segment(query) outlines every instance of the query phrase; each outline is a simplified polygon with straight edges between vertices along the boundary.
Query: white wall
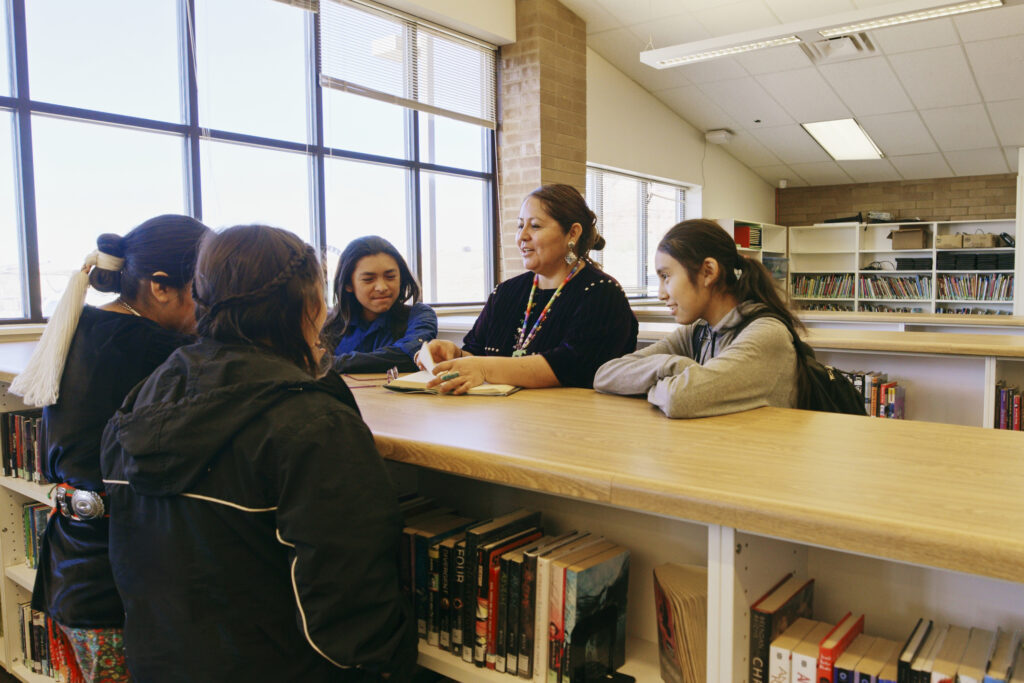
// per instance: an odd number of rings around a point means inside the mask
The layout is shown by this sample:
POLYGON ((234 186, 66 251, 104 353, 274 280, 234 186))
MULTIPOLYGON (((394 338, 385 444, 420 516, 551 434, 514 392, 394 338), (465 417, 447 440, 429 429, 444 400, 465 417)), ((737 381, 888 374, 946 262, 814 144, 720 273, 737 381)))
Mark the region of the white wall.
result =
POLYGON ((496 45, 501 45, 515 42, 515 0, 382 0, 382 4, 496 45))
POLYGON ((703 133, 682 119, 647 91, 588 47, 587 54, 587 158, 589 162, 702 186, 702 215, 713 218, 734 218, 774 223, 775 215, 774 188, 718 146, 705 143, 703 133))

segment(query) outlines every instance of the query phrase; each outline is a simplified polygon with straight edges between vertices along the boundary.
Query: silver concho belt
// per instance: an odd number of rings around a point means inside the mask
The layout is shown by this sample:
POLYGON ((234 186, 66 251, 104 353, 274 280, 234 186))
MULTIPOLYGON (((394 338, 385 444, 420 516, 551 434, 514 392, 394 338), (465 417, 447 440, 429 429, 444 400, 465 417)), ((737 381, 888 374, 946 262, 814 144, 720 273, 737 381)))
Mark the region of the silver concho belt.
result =
POLYGON ((77 520, 89 520, 101 518, 106 515, 105 505, 101 493, 80 489, 75 489, 65 484, 60 484, 55 490, 55 507, 65 517, 77 520))

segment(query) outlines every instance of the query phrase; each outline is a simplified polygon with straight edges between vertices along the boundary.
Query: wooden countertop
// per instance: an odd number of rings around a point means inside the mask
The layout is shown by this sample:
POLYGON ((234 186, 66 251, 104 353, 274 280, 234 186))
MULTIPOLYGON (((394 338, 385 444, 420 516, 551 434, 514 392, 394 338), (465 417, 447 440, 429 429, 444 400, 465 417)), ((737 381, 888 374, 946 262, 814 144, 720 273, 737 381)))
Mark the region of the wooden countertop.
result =
POLYGON ((1024 572, 1024 436, 1015 432, 918 422, 879 420, 771 407, 722 417, 670 421, 642 399, 603 395, 583 389, 526 390, 501 398, 394 394, 378 387, 368 386, 353 391, 384 457, 472 478, 699 522, 721 524, 756 533, 875 556, 1021 582, 1024 572))
MULTIPOLYGON (((904 313, 827 311, 798 311, 798 317, 807 322, 849 323, 853 324, 870 323, 877 323, 980 327, 1024 327, 1024 316, 965 314, 904 313)), ((634 304, 633 309, 639 320, 654 322, 671 322, 671 317, 664 306, 659 304, 634 304)))
MULTIPOLYGON (((841 329, 810 328, 803 337, 813 349, 830 349, 977 356, 994 356, 1008 358, 1024 358, 1024 335, 970 334, 956 334, 936 332, 841 329)), ((639 339, 650 342, 657 341, 669 335, 678 325, 673 322, 640 322, 639 339)), ((439 317, 440 330, 457 333, 464 333, 470 329, 476 318, 472 315, 453 315, 439 317)))

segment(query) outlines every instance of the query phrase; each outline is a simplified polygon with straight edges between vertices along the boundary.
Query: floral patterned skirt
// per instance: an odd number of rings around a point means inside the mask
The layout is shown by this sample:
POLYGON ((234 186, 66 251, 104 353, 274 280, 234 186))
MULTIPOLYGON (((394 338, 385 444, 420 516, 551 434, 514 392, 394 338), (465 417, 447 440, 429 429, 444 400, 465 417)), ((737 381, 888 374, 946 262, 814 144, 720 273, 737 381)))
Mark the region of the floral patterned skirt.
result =
POLYGON ((70 674, 68 678, 73 683, 80 681, 87 683, 124 683, 131 680, 126 666, 124 648, 123 629, 107 628, 102 629, 76 628, 59 625, 64 637, 60 646, 70 646, 73 657, 65 655, 64 659, 70 674))

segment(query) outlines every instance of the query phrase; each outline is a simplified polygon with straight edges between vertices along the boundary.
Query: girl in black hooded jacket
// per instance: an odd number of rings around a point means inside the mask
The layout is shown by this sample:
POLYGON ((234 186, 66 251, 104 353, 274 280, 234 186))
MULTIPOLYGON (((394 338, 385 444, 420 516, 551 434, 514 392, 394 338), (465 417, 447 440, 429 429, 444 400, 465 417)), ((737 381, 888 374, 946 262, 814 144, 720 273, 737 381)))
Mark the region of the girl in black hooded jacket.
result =
POLYGON ((178 350, 126 399, 104 434, 103 471, 111 506, 111 562, 126 611, 125 637, 129 667, 135 680, 198 682, 245 681, 409 681, 416 658, 416 628, 399 587, 398 546, 401 530, 396 493, 350 391, 335 372, 316 380, 318 334, 325 318, 322 272, 313 249, 287 231, 260 226, 238 226, 207 239, 200 252, 195 283, 200 342, 178 350))

